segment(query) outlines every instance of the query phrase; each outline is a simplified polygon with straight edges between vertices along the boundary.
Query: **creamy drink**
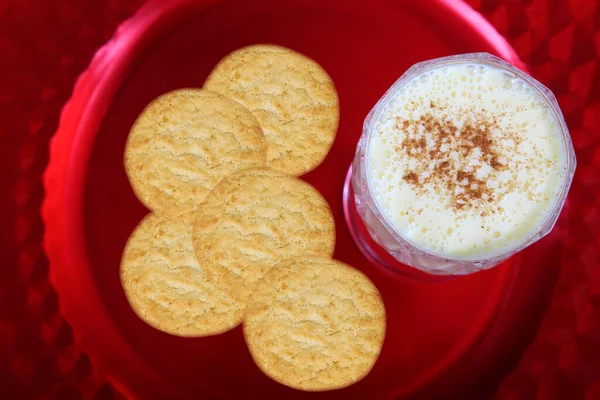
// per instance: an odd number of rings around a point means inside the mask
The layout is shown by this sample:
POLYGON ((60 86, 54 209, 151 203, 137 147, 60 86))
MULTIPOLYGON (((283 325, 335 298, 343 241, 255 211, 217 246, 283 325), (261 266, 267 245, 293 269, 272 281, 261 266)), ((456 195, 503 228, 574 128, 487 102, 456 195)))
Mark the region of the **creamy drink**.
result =
POLYGON ((372 226, 370 230, 386 248, 386 236, 399 239, 401 246, 390 245, 393 250, 413 246, 417 253, 438 259, 429 263, 426 258, 409 258, 409 263, 426 270, 432 268, 451 273, 473 272, 463 266, 475 261, 479 270, 496 262, 538 239, 550 230, 561 208, 572 177, 575 160, 562 115, 539 83, 495 57, 480 54, 470 59, 454 57, 414 72, 409 78, 397 82, 377 105, 366 123, 361 153, 361 172, 378 218, 389 234, 378 235, 378 226, 372 226))

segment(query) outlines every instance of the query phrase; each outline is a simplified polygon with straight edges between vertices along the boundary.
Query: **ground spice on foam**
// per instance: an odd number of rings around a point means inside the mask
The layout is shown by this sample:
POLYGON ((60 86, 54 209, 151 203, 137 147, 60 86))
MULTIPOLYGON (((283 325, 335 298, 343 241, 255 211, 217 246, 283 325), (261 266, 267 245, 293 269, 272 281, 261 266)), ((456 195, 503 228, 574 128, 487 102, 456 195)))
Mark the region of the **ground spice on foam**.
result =
POLYGON ((396 150, 416 162, 416 168, 403 175, 403 180, 418 189, 424 190, 424 185, 432 184, 436 187, 445 188, 450 195, 450 205, 457 210, 467 207, 481 208, 495 201, 494 190, 488 187, 486 180, 478 179, 475 171, 483 164, 487 164, 494 174, 507 168, 501 162, 494 139, 493 130, 498 129, 497 120, 473 109, 464 115, 464 121, 460 129, 446 115, 434 116, 431 109, 439 110, 440 106, 431 101, 428 109, 418 120, 396 120, 396 129, 401 129, 406 135, 396 150))

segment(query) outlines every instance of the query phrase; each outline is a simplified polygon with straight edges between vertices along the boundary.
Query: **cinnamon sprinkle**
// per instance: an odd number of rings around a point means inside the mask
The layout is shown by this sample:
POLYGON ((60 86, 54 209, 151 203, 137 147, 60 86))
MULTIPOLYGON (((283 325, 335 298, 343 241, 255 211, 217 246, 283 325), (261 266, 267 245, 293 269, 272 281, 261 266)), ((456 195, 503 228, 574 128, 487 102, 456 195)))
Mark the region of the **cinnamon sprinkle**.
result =
POLYGON ((415 172, 411 171, 403 177, 403 180, 409 183, 414 185, 418 185, 419 183, 419 178, 417 174, 415 172))
POLYGON ((417 167, 405 174, 402 179, 417 189, 421 189, 427 184, 445 188, 450 195, 450 205, 456 210, 477 207, 488 210, 489 204, 500 199, 495 199, 495 191, 487 185, 487 179, 478 179, 476 171, 481 165, 486 164, 491 168, 493 176, 507 168, 500 160, 499 147, 494 138, 493 131, 499 129, 498 121, 475 109, 465 112, 462 126, 458 127, 446 115, 434 116, 430 110, 434 109, 438 111, 443 107, 431 101, 424 113, 417 120, 396 119, 396 128, 407 133, 395 150, 416 162, 417 167))

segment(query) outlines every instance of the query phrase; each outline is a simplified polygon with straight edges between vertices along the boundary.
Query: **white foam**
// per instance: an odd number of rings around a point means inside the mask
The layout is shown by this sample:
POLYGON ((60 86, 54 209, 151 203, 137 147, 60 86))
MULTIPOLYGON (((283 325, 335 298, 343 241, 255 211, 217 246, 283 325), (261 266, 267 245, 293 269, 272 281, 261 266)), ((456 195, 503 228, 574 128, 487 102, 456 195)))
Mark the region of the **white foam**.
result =
POLYGON ((455 257, 491 256, 519 245, 542 223, 554 206, 565 174, 565 151, 558 124, 545 102, 528 83, 502 70, 475 64, 456 64, 429 71, 413 79, 389 98, 388 104, 373 123, 374 128, 367 146, 368 183, 382 212, 388 221, 403 237, 419 246, 444 256, 455 257), (466 160, 457 150, 446 144, 441 150, 452 163, 460 163, 487 184, 487 190, 496 201, 486 206, 480 201, 457 209, 452 203, 458 189, 450 190, 434 180, 419 187, 404 180, 406 174, 417 169, 421 180, 433 171, 413 153, 400 151, 399 147, 405 138, 426 138, 428 149, 432 149, 434 138, 421 128, 404 130, 397 121, 416 121, 426 113, 452 123, 460 129, 475 114, 497 119, 492 132, 494 145, 505 167, 502 171, 493 169, 483 157, 479 149, 474 149, 466 160), (433 101, 435 108, 427 107, 433 101))

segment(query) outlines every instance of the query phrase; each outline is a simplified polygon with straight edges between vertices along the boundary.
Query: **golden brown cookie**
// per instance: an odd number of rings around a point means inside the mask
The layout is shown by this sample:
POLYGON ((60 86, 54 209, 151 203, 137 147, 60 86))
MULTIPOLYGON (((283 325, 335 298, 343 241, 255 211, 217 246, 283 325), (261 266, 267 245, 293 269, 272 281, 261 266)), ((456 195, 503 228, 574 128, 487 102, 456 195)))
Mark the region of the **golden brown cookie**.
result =
POLYGON ((378 358, 381 351, 385 335, 386 323, 384 304, 375 285, 362 273, 340 262, 322 257, 306 257, 291 260, 274 268, 263 277, 252 294, 244 317, 243 332, 253 359, 262 371, 277 382, 298 389, 310 391, 320 391, 342 388, 357 382, 368 374, 378 358))
POLYGON ((218 94, 198 89, 181 89, 162 95, 147 106, 133 125, 126 144, 124 159, 125 169, 137 197, 150 209, 156 213, 172 217, 176 217, 193 212, 216 183, 229 174, 248 168, 264 167, 266 163, 266 142, 262 131, 255 117, 239 103, 218 94))
POLYGON ((165 219, 151 214, 144 218, 129 238, 122 257, 120 276, 125 293, 130 304, 138 316, 150 325, 162 331, 179 336, 204 336, 222 333, 236 326, 241 322, 245 306, 225 294, 209 282, 195 259, 191 238, 192 226, 183 219, 165 219))
POLYGON ((246 106, 257 118, 265 134, 268 145, 268 167, 297 176, 306 173, 320 165, 330 150, 337 132, 339 117, 339 104, 336 89, 331 79, 323 68, 311 59, 287 48, 271 45, 253 45, 235 51, 221 60, 213 70, 204 84, 204 88, 226 95, 246 106))
POLYGON ((280 172, 266 169, 241 171, 221 181, 210 193, 196 215, 193 236, 193 244, 200 264, 214 284, 240 301, 245 301, 257 282, 264 273, 284 259, 308 255, 332 256, 335 243, 335 229, 333 217, 326 201, 315 188, 303 181, 280 172))

